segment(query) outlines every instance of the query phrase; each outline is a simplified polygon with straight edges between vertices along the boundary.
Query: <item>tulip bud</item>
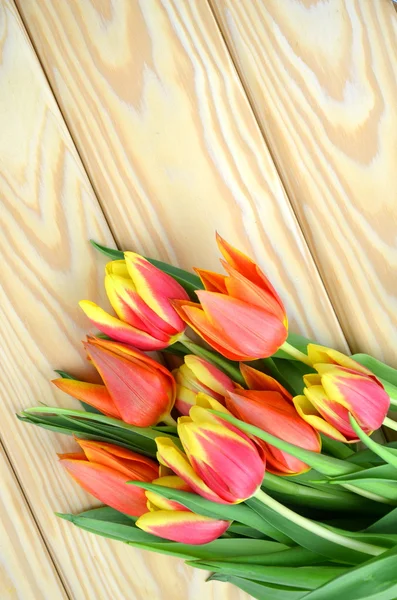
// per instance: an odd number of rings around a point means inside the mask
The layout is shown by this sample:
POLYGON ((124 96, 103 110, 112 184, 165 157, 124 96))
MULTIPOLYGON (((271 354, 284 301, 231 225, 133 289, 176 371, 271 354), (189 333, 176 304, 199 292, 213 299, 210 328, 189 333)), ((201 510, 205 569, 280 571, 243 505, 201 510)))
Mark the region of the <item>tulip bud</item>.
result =
POLYGON ((228 274, 226 277, 216 273, 196 269, 205 287, 204 291, 196 292, 201 304, 179 300, 172 302, 180 317, 199 335, 216 350, 229 359, 243 361, 267 357, 275 353, 286 339, 288 325, 285 310, 280 298, 269 281, 257 265, 246 256, 230 245, 218 235, 217 237, 218 245, 226 261, 221 261, 228 274))
POLYGON ((123 421, 141 427, 151 426, 167 418, 174 404, 176 386, 172 375, 167 369, 144 354, 126 345, 111 341, 92 337, 88 337, 85 346, 89 357, 100 374, 106 386, 107 390, 123 421))
POLYGON ((154 266, 140 255, 132 252, 124 252, 125 260, 112 261, 106 265, 105 287, 109 300, 117 316, 112 316, 91 301, 86 300, 80 301, 80 306, 91 321, 99 330, 116 340, 130 344, 142 350, 155 350, 164 348, 176 341, 184 331, 185 325, 172 306, 170 301, 175 299, 188 300, 188 296, 184 289, 173 278, 154 266))
POLYGON ((174 376, 177 383, 177 387, 175 407, 182 415, 188 415, 190 409, 196 402, 196 397, 198 393, 202 392, 216 399, 220 402, 224 404, 224 397, 228 390, 233 390, 235 386, 232 380, 219 369, 207 361, 194 355, 186 355, 184 358, 184 364, 174 371, 174 376))
MULTIPOLYGON (((160 510, 169 510, 188 511, 189 509, 183 506, 183 505, 176 501, 168 499, 155 492, 147 490, 146 493, 147 501, 147 508, 152 512, 160 510)), ((192 492, 192 490, 186 482, 176 475, 169 475, 160 477, 152 481, 153 484, 188 492, 192 492)))
MULTIPOLYGON (((178 422, 178 433, 186 454, 182 452, 167 438, 156 438, 159 461, 169 467, 191 487, 193 491, 208 499, 220 503, 239 503, 255 494, 263 479, 265 470, 264 461, 254 443, 242 432, 222 419, 208 412, 206 408, 196 405, 191 408, 189 417, 179 417, 178 422)), ((216 400, 209 398, 210 407, 225 410, 216 400)))
POLYGON ((112 444, 76 439, 85 453, 64 454, 59 456, 62 465, 81 487, 105 504, 119 511, 131 516, 140 516, 147 511, 145 490, 134 486, 127 485, 127 481, 134 480, 150 482, 158 476, 158 466, 153 460, 112 444))
POLYGON ((387 414, 390 404, 390 399, 380 382, 372 372, 352 359, 337 351, 313 344, 308 344, 308 356, 317 373, 304 376, 305 389, 303 395, 294 398, 295 407, 301 416, 317 430, 334 439, 350 443, 358 441, 357 436, 350 424, 349 413, 353 416, 365 433, 370 434, 381 426, 387 414))
MULTIPOLYGON (((264 431, 302 448, 315 452, 321 452, 321 443, 318 433, 299 416, 292 403, 284 397, 277 391, 258 391, 241 389, 230 392, 226 398, 226 406, 235 417, 264 431)), ((266 457, 266 467, 269 472, 278 475, 295 475, 308 471, 310 467, 297 458, 258 439, 257 443, 262 447, 266 457)))
POLYGON ((276 379, 243 363, 240 363, 240 370, 249 389, 259 391, 267 391, 278 392, 287 401, 292 405, 292 396, 276 379))

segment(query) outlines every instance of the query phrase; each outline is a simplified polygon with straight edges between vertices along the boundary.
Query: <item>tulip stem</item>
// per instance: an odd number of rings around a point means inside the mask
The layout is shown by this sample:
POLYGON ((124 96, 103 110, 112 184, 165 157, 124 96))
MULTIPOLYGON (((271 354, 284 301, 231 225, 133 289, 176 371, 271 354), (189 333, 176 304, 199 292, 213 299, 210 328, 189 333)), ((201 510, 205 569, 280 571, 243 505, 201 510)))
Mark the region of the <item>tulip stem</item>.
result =
POLYGON ((376 556, 386 551, 386 548, 360 541, 356 539, 345 536, 337 532, 331 530, 291 510, 261 490, 260 488, 256 493, 254 497, 263 504, 291 522, 304 529, 320 537, 333 543, 338 544, 345 548, 347 548, 370 555, 376 556))
POLYGON ((172 414, 168 414, 161 419, 161 422, 165 423, 167 425, 175 427, 177 426, 177 423, 171 415, 172 414))
POLYGON ((293 358, 311 367, 312 367, 312 363, 310 361, 308 356, 287 342, 284 342, 280 348, 280 350, 282 350, 293 358))
POLYGON ((383 426, 385 426, 395 431, 397 431, 397 422, 396 422, 388 417, 386 417, 383 422, 383 426))

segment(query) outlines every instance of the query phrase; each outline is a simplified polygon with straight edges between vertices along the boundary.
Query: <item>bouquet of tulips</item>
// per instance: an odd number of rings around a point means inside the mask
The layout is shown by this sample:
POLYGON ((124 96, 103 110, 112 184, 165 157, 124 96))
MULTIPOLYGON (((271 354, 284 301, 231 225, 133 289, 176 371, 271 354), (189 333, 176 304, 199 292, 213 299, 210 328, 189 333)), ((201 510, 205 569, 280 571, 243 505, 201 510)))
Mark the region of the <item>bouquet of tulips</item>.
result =
POLYGON ((293 600, 336 600, 394 600, 397 592, 397 444, 377 442, 371 434, 383 426, 397 429, 387 412, 397 405, 397 371, 367 355, 348 356, 288 332, 288 321, 282 301, 258 265, 218 236, 217 240, 226 274, 196 269, 196 275, 132 252, 121 252, 93 244, 113 260, 106 265, 105 290, 115 314, 111 315, 88 299, 79 304, 98 333, 88 336, 84 344, 89 362, 96 368, 103 383, 85 383, 60 370, 54 385, 83 403, 82 411, 43 406, 25 409, 19 416, 20 420, 73 436, 81 450, 60 456, 60 463, 76 482, 105 505, 82 513, 58 515, 83 529, 137 547, 184 558, 190 566, 211 571, 210 579, 230 582, 258 599, 293 600))

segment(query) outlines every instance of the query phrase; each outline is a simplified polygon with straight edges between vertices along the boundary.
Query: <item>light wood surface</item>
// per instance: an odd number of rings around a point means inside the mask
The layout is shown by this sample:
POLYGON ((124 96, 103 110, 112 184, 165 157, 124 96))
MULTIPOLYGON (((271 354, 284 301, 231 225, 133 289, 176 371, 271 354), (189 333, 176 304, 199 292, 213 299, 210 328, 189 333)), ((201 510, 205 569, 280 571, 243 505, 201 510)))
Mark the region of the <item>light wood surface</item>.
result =
MULTIPOLYGON (((80 348, 87 322, 77 307, 78 299, 87 296, 103 301, 103 261, 89 247, 87 240, 92 237, 111 246, 112 238, 61 115, 13 5, 4 0, 0 6, 1 38, 0 84, 1 94, 0 127, 0 196, 2 200, 0 250, 2 258, 2 287, 0 291, 1 408, 0 435, 33 513, 68 593, 73 600, 178 599, 216 598, 220 589, 227 600, 241 600, 247 596, 234 588, 218 583, 205 584, 206 573, 184 567, 182 561, 143 552, 88 534, 55 517, 54 512, 75 512, 97 504, 62 471, 57 461, 56 452, 65 452, 75 447, 70 437, 58 435, 17 422, 14 412, 41 402, 68 405, 68 398, 64 394, 55 395, 48 381, 54 377, 53 368, 63 368, 77 374, 85 371, 80 348)), ((41 544, 37 532, 27 530, 30 517, 13 509, 9 488, 2 485, 0 489, 1 503, 10 508, 1 512, 6 532, 18 531, 22 543, 29 535, 31 545, 41 544)), ((26 559, 22 551, 6 556, 7 591, 8 597, 26 600, 25 591, 35 565, 34 558, 26 574, 27 582, 17 581, 22 571, 17 571, 26 559)), ((36 572, 37 578, 45 574, 45 566, 36 572)), ((40 590, 46 582, 37 580, 36 585, 40 590)), ((34 600, 45 597, 37 593, 34 600)))
POLYGON ((0 504, 0 592, 2 600, 66 600, 67 596, 45 544, 3 448, 0 442, 0 479, 1 483, 0 504))
POLYGON ((220 270, 214 236, 215 229, 259 260, 286 301, 292 328, 342 348, 347 348, 324 288, 232 63, 207 2, 192 0, 120 0, 114 3, 73 0, 69 2, 18 0, 18 4, 74 139, 92 180, 115 237, 124 249, 134 247, 141 251, 186 267, 199 266, 220 270))
POLYGON ((396 266, 395 231, 397 206, 392 174, 396 153, 396 65, 390 53, 395 41, 396 20, 388 0, 337 0, 333 3, 298 1, 204 0, 39 0, 0 0, 0 198, 4 205, 0 213, 2 270, 0 293, 0 389, 2 406, 0 435, 12 467, 0 456, 0 472, 7 484, 0 488, 0 508, 7 517, 0 526, 0 585, 5 581, 6 599, 29 599, 30 588, 38 599, 69 597, 74 600, 200 600, 248 600, 248 595, 225 583, 205 583, 206 573, 185 567, 182 561, 143 552, 84 533, 53 516, 54 511, 75 512, 96 503, 61 472, 55 453, 73 449, 73 440, 16 422, 15 411, 40 402, 67 405, 72 401, 49 386, 54 367, 92 376, 84 364, 80 341, 89 325, 76 305, 83 297, 105 304, 102 281, 104 260, 88 247, 88 239, 132 249, 187 267, 218 268, 214 229, 251 254, 264 267, 286 302, 293 329, 347 351, 342 327, 354 349, 369 350, 394 361, 391 353, 396 289, 392 268, 396 266), (26 566, 26 582, 18 581, 29 556, 30 547, 41 567, 26 566))
POLYGON ((396 162, 397 152, 397 59, 397 15, 390 0, 335 0, 331 2, 284 0, 253 1, 225 0, 210 0, 215 10, 220 26, 274 158, 310 248, 314 256, 352 350, 370 353, 396 366, 397 318, 396 248, 397 212, 396 162))

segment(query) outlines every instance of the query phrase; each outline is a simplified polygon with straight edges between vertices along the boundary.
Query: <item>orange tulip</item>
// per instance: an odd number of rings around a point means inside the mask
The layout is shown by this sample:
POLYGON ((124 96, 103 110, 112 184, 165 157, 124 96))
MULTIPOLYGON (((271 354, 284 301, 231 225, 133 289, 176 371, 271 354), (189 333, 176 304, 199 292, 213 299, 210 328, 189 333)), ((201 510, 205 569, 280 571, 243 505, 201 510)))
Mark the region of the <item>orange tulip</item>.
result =
POLYGON ((147 511, 145 490, 127 484, 128 481, 134 480, 150 482, 158 476, 158 466, 155 461, 125 449, 113 444, 76 439, 82 449, 83 453, 72 453, 59 455, 61 464, 82 488, 104 503, 119 511, 132 516, 140 516, 147 511))
MULTIPOLYGON (((285 398, 277 391, 258 391, 241 389, 229 392, 226 398, 226 407, 236 418, 260 428, 264 431, 302 448, 316 452, 321 452, 321 442, 318 433, 300 417, 290 400, 285 398)), ((279 475, 286 475, 299 474, 307 471, 310 467, 297 458, 258 439, 258 444, 262 447, 266 457, 266 465, 269 472, 279 475)))
POLYGON ((188 300, 188 296, 184 289, 173 278, 154 266, 140 255, 132 252, 124 252, 125 260, 110 261, 106 266, 105 287, 108 297, 117 317, 111 315, 91 301, 84 300, 79 303, 86 315, 99 330, 116 340, 130 344, 142 350, 155 350, 164 348, 175 342, 185 329, 185 325, 172 306, 170 301, 174 299, 188 300))
POLYGON ((349 413, 353 416, 365 433, 370 434, 381 426, 387 414, 390 404, 390 399, 380 382, 371 371, 361 365, 351 358, 335 350, 310 343, 307 349, 309 359, 317 373, 304 376, 305 387, 304 394, 294 398, 294 403, 300 415, 317 430, 334 439, 344 442, 352 443, 358 441, 357 436, 350 424, 349 413))
MULTIPOLYGON (((110 396, 123 421, 141 427, 148 427, 168 418, 175 400, 176 385, 172 375, 167 369, 141 352, 121 343, 88 336, 85 346, 88 356, 100 374, 110 396)), ((62 384, 65 390, 69 384, 62 384)))
POLYGON ((109 393, 105 385, 91 383, 64 378, 60 378, 52 381, 55 386, 71 396, 97 409, 107 416, 119 419, 121 419, 121 415, 115 403, 109 393))
POLYGON ((224 276, 213 272, 196 269, 206 289, 197 292, 201 304, 176 299, 173 304, 181 318, 199 335, 216 350, 231 360, 250 360, 271 356, 285 342, 287 335, 287 317, 281 300, 269 281, 257 265, 246 256, 217 235, 218 245, 226 261, 221 261, 228 275, 224 276))
POLYGON ((200 391, 216 399, 224 405, 224 397, 228 390, 232 390, 236 387, 232 380, 219 369, 207 361, 199 357, 192 355, 186 355, 184 358, 184 364, 173 372, 177 385, 175 408, 183 415, 188 415, 191 407, 195 404, 197 395, 200 391))

